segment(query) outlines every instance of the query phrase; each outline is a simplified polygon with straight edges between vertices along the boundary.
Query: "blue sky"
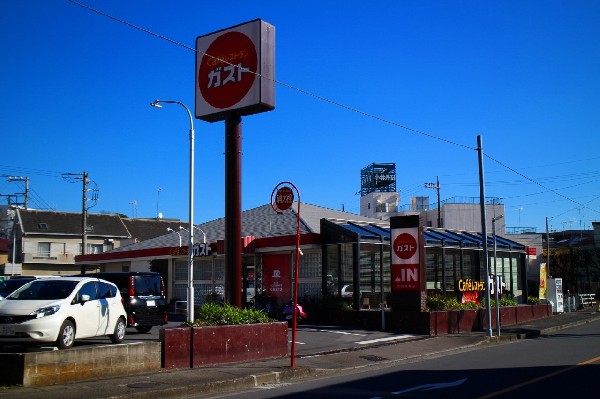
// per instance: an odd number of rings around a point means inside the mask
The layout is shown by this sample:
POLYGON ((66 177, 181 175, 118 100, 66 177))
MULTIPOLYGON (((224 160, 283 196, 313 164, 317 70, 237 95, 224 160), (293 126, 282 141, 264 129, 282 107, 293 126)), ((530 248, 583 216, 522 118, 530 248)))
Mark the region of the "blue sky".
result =
MULTIPOLYGON (((193 110, 195 54, 195 37, 261 17, 276 27, 276 110, 243 118, 242 207, 246 210, 269 203, 272 190, 280 181, 292 181, 300 190, 302 202, 359 213, 360 169, 374 162, 396 163, 401 204, 409 204, 412 196, 429 195, 434 202, 436 192, 423 186, 440 176, 441 198, 478 196, 477 135, 483 138, 486 196, 504 198, 507 226, 535 227, 541 233, 549 216, 552 230, 591 228, 591 222, 600 220, 600 23, 600 1, 382 1, 373 6, 361 1, 274 2, 120 1, 80 0, 80 3, 171 40, 178 45, 65 0, 0 1, 0 89, 0 128, 3 146, 0 175, 29 176, 32 208, 81 212, 81 185, 66 182, 60 174, 87 172, 99 189, 99 202, 90 212, 114 212, 140 217, 156 217, 157 210, 166 217, 187 220, 189 121, 183 109, 172 104, 158 110, 148 105, 155 98, 181 101, 193 110)), ((224 124, 196 120, 195 223, 200 223, 224 216, 224 124)), ((0 195, 21 192, 21 184, 0 179, 0 195)))

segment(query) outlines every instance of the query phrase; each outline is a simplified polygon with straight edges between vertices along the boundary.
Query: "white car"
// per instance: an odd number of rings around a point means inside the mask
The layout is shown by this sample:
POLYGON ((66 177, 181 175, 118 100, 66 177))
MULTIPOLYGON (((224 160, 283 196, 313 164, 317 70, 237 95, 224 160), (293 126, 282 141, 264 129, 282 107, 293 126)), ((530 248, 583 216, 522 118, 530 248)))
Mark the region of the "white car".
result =
POLYGON ((39 279, 27 283, 0 302, 0 343, 55 343, 61 349, 70 348, 76 339, 108 335, 113 343, 120 343, 124 340, 126 325, 126 314, 118 288, 112 283, 97 278, 85 277, 58 277, 39 279))

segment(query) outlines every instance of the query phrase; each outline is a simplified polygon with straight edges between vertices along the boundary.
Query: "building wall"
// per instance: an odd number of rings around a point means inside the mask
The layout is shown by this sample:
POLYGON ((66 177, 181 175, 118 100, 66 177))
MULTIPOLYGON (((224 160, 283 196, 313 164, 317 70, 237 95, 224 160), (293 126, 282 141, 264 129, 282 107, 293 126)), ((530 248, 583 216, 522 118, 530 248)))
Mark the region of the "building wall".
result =
POLYGON ((360 197, 360 212, 361 216, 365 216, 382 220, 385 220, 397 213, 400 197, 397 192, 372 192, 360 197))

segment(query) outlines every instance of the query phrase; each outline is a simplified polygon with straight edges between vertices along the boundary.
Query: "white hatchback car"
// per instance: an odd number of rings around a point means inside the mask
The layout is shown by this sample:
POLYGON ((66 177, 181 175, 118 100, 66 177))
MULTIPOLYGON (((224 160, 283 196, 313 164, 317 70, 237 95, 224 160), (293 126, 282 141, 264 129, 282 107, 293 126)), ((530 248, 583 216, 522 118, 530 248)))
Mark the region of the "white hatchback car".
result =
POLYGON ((126 325, 126 314, 118 288, 110 282, 96 278, 84 277, 57 277, 33 280, 0 301, 0 343, 45 342, 55 342, 60 349, 70 348, 76 339, 108 335, 113 343, 120 343, 124 340, 126 325))

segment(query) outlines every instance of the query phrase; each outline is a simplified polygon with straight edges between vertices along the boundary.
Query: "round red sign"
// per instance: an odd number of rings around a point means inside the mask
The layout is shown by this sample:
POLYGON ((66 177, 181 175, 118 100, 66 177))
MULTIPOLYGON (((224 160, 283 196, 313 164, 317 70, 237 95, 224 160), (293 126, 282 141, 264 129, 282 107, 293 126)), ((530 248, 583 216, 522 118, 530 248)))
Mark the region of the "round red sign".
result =
POLYGON ((417 243, 415 238, 411 234, 405 233, 400 234, 394 239, 393 248, 394 253, 401 259, 408 259, 412 258, 415 254, 417 250, 417 243))
POLYGON ((243 33, 232 31, 224 34, 216 38, 208 47, 202 59, 198 74, 198 85, 204 100, 212 106, 221 109, 232 107, 243 99, 251 88, 255 80, 258 59, 256 49, 251 39, 243 33))
POLYGON ((276 194, 275 201, 275 205, 278 210, 284 211, 291 207, 294 200, 294 195, 292 189, 286 186, 279 189, 276 194))

